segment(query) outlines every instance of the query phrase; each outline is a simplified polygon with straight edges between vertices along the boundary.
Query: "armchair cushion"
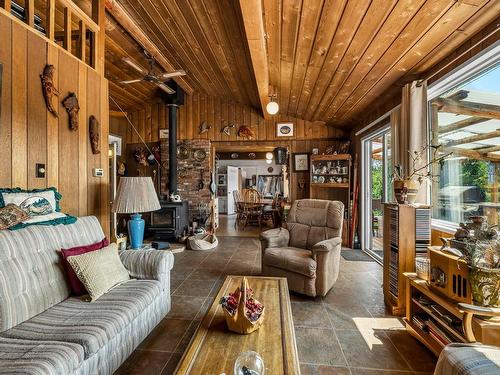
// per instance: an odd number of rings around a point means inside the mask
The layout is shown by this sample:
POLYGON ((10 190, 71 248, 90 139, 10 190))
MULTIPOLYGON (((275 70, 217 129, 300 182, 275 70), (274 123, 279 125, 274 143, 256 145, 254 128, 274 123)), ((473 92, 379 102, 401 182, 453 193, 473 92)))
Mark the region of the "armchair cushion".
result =
POLYGON ((268 248, 287 247, 289 243, 290 234, 288 230, 284 228, 276 228, 265 231, 261 233, 260 238, 262 244, 262 248, 264 249, 268 248))
POLYGON ((313 253, 321 252, 330 251, 334 250, 338 248, 340 250, 342 240, 338 237, 334 237, 336 238, 332 238, 325 240, 321 241, 315 244, 312 248, 313 253))
POLYGON ((174 263, 174 258, 171 252, 167 250, 124 250, 119 253, 122 262, 132 278, 155 280, 161 281, 162 289, 169 286, 169 275, 174 263))
POLYGON ((285 247, 281 248, 268 248, 264 255, 264 265, 282 269, 300 274, 311 278, 315 278, 317 265, 315 260, 313 259, 311 251, 292 247, 285 247))

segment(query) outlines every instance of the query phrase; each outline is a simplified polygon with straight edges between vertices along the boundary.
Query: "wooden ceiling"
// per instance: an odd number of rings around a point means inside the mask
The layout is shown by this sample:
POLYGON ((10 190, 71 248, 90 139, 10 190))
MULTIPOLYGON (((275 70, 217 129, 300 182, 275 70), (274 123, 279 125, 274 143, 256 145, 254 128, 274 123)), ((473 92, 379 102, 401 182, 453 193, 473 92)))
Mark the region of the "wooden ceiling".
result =
POLYGON ((110 82, 110 94, 127 110, 142 107, 144 103, 156 100, 157 89, 148 82, 124 86, 118 82, 125 79, 137 78, 137 73, 121 60, 128 55, 142 66, 147 66, 140 44, 133 40, 138 35, 128 24, 127 31, 119 25, 122 20, 113 18, 113 3, 123 9, 143 34, 142 45, 146 36, 173 68, 187 70, 186 82, 195 91, 222 97, 258 108, 263 106, 262 97, 273 91, 277 93, 281 113, 309 120, 322 121, 335 125, 349 124, 369 108, 373 102, 405 82, 421 76, 440 60, 485 26, 495 20, 500 12, 500 1, 496 0, 258 0, 263 24, 267 61, 257 66, 254 58, 255 48, 249 48, 253 41, 242 15, 243 6, 236 0, 108 0, 109 10, 106 34, 106 74, 110 82), (265 92, 265 76, 270 84, 265 92))

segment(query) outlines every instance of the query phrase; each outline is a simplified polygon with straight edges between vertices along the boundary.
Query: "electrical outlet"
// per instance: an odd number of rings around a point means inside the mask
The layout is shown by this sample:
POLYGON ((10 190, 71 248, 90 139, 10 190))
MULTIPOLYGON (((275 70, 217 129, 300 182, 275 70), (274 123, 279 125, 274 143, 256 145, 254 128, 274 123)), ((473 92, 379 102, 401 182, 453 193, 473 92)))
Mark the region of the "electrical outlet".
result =
POLYGON ((36 178, 45 178, 46 173, 45 164, 37 163, 36 166, 36 178))

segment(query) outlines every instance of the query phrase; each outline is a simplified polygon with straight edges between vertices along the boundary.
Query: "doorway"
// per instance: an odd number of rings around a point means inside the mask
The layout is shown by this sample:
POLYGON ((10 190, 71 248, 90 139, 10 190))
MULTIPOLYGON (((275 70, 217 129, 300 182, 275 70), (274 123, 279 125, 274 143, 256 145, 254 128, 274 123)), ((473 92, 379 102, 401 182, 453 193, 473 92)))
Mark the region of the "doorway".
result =
POLYGON ((383 229, 384 225, 383 220, 383 204, 390 201, 392 197, 391 167, 392 163, 391 156, 391 138, 390 125, 386 124, 382 128, 362 139, 362 222, 362 249, 381 263, 383 262, 383 229))

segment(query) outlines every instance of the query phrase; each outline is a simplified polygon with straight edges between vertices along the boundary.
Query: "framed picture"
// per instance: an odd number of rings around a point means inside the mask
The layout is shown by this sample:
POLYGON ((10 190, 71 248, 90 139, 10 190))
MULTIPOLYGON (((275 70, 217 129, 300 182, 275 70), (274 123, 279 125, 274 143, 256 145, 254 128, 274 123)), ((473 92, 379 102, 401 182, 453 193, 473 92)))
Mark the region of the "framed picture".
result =
POLYGON ((116 145, 116 154, 117 156, 121 156, 122 154, 122 137, 116 135, 110 134, 109 133, 108 143, 111 144, 115 143, 116 145))
POLYGON ((318 155, 319 153, 319 148, 313 148, 312 150, 312 154, 314 155, 318 155))
POLYGON ((217 184, 220 186, 225 186, 226 184, 226 175, 224 174, 219 174, 217 177, 217 184))
POLYGON ((162 139, 167 139, 168 137, 168 129, 159 129, 159 138, 162 139))
POLYGON ((294 132, 294 124, 290 122, 285 123, 283 122, 281 123, 277 123, 277 136, 280 137, 289 137, 293 136, 294 132))
POLYGON ((295 172, 299 172, 308 171, 309 169, 309 154, 305 153, 294 153, 293 156, 293 171, 295 172))

